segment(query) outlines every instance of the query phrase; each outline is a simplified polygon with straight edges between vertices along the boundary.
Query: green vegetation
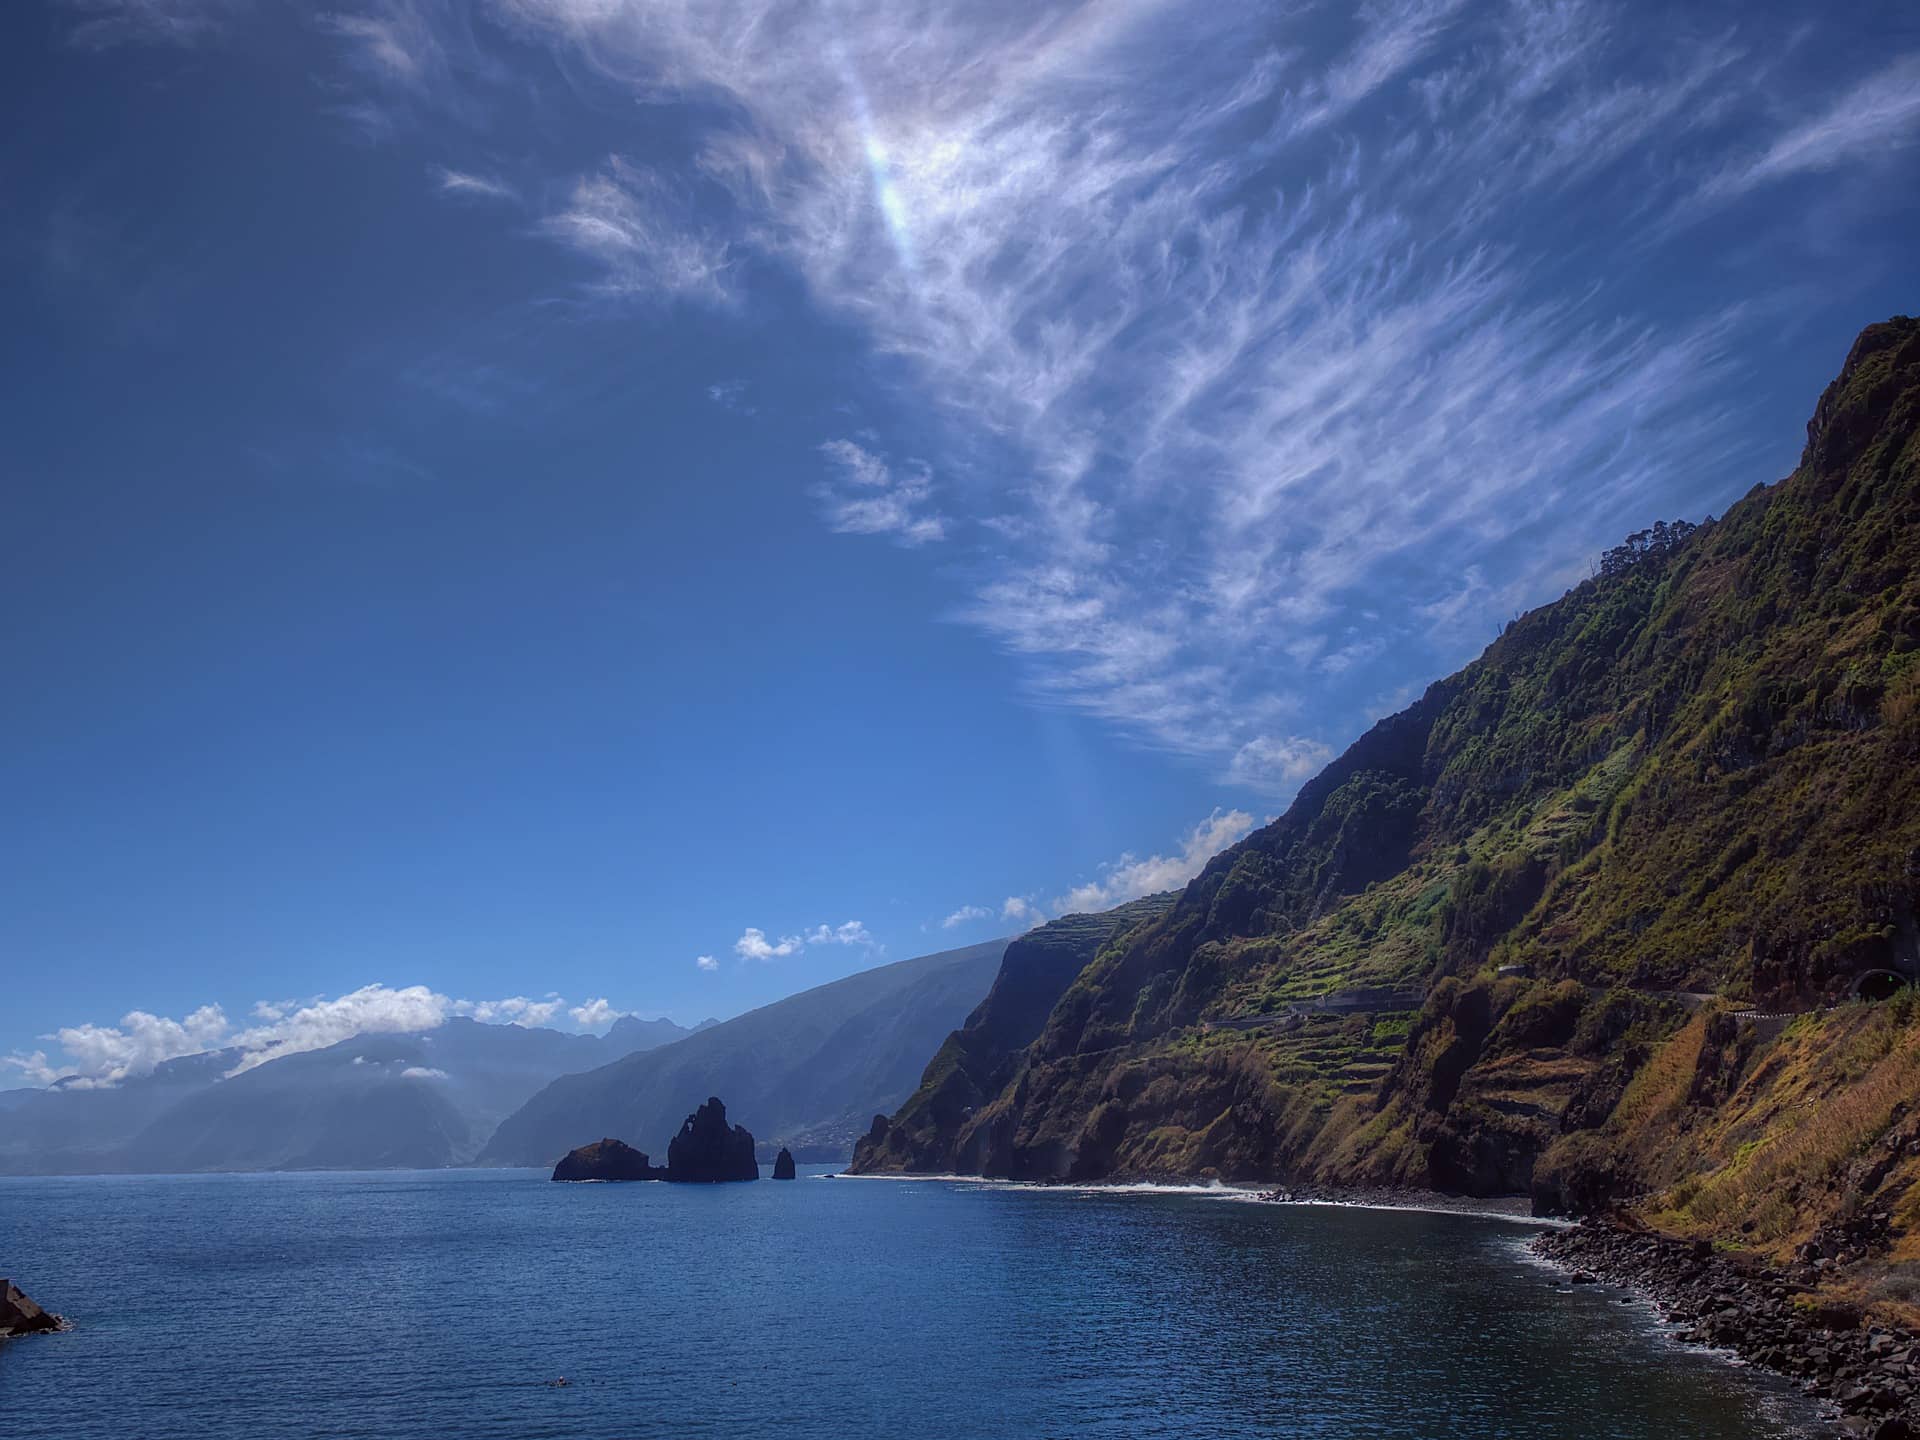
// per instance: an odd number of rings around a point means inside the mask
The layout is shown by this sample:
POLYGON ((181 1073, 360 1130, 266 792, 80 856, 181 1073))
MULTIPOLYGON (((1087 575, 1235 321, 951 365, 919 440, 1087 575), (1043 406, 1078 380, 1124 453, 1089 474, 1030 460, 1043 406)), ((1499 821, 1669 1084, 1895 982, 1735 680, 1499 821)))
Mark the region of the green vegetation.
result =
MULTIPOLYGON (((1737 1009, 1810 1011, 1845 1000, 1863 970, 1920 968, 1920 322, 1900 319, 1867 329, 1816 409, 1801 467, 1778 486, 1757 487, 1716 522, 1654 526, 1605 556, 1594 577, 1516 622, 1476 661, 1367 734, 1303 789, 1286 815, 1213 861, 1164 914, 1108 943, 1070 984, 998 1092, 978 1099, 995 1141, 968 1158, 994 1174, 1083 1176, 1176 1173, 1434 1185, 1477 1192, 1531 1189, 1542 1203, 1576 1207, 1635 1202, 1672 1229, 1777 1252, 1865 1193, 1861 1159, 1920 1107, 1920 1034, 1910 1005, 1847 1006, 1793 1025, 1741 1021, 1737 1009), (1382 1001, 1379 1013, 1314 1013, 1309 1004, 1367 987, 1411 985, 1427 994, 1417 1016, 1382 1001)), ((1906 1158, 1874 1169, 1873 1186, 1904 1185, 1906 1158)))

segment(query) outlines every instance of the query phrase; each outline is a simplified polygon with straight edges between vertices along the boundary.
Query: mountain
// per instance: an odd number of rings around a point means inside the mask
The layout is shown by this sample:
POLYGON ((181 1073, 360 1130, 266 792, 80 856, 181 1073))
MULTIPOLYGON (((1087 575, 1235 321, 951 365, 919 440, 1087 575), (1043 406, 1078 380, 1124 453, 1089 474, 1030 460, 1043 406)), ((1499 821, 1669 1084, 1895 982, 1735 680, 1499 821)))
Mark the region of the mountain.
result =
POLYGON ((987 992, 1008 942, 998 940, 887 965, 820 986, 714 1026, 668 1046, 554 1081, 501 1124, 480 1155, 480 1163, 550 1166, 575 1147, 604 1136, 616 1136, 643 1150, 659 1150, 709 1095, 725 1095, 730 1109, 759 1139, 769 1156, 784 1144, 799 1157, 843 1158, 872 1115, 898 1105, 913 1089, 926 1057, 987 992))
POLYGON ((243 1058, 241 1051, 229 1049, 176 1058, 159 1064, 151 1073, 99 1088, 68 1080, 45 1089, 9 1092, 14 1102, 0 1110, 0 1173, 100 1173, 123 1169, 117 1152, 170 1107, 214 1085, 243 1058))
POLYGON ((991 989, 961 1027, 950 1034, 923 1073, 919 1086, 889 1121, 883 1121, 855 1147, 853 1173, 901 1170, 929 1173, 976 1172, 982 1164, 975 1111, 1012 1086, 1024 1063, 1026 1048, 1039 1034, 1055 1004, 1082 971, 1113 938, 1167 911, 1177 896, 1170 892, 1141 899, 1107 912, 1063 916, 1008 942, 991 989))
POLYGON ((670 1022, 622 1018, 605 1038, 455 1017, 434 1030, 400 1035, 359 1035, 321 1050, 286 1055, 228 1076, 245 1056, 228 1049, 164 1062, 150 1074, 103 1088, 56 1087, 0 1114, 0 1173, 153 1172, 306 1168, 435 1167, 469 1161, 498 1122, 554 1078, 694 1033, 670 1022))
MULTIPOLYGON (((1643 1223, 1782 1257, 1858 1206, 1893 1219, 1891 1256, 1920 1264, 1919 1216, 1893 1202, 1920 1174, 1920 1008, 1901 984, 1920 970, 1920 325, 1905 316, 1865 330, 1815 409, 1801 463, 1787 480, 1753 489, 1716 522, 1655 526, 1605 555, 1593 578, 1513 623, 1480 658, 1374 728, 1303 788, 1285 815, 1211 861, 1163 915, 1119 934, 1063 994, 992 1105, 990 1132, 966 1158, 992 1174, 1089 1178, 1173 1174, 1422 1186, 1479 1194, 1532 1191, 1543 1209, 1632 1204, 1643 1223), (1894 1004, 1847 1003, 1895 991, 1894 1004)), ((950 1119, 934 1147, 960 1138, 950 1119)))

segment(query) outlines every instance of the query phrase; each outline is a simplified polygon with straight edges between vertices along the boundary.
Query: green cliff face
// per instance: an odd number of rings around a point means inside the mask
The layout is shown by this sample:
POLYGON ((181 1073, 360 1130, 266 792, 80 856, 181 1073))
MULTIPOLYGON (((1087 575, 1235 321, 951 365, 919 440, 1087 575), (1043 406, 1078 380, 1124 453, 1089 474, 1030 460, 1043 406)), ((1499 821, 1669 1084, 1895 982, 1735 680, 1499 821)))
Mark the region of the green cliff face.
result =
MULTIPOLYGON (((1786 481, 1753 490, 1717 522, 1654 527, 1608 555, 1596 577, 1514 623, 1479 659, 1373 729, 1304 789, 1285 815, 1213 861, 1165 913, 1106 944, 1065 991, 1018 1063, 966 1076, 959 1107, 934 1103, 963 1062, 963 1031, 929 1070, 910 1145, 885 1142, 897 1165, 925 1158, 1011 1176, 1096 1178, 1170 1173, 1422 1185, 1479 1193, 1539 1190, 1547 1203, 1618 1199, 1719 1160, 1686 1109, 1720 1120, 1756 1106, 1744 1164, 1769 1145, 1770 1054, 1818 1069, 1830 1043, 1853 1049, 1855 1068, 1915 1048, 1896 1007, 1850 1006, 1803 1020, 1786 1036, 1736 1010, 1807 1011, 1848 998, 1867 971, 1920 972, 1920 346, 1920 322, 1902 318, 1866 330, 1815 411, 1802 464, 1786 481), (956 1148, 955 1112, 994 1143, 956 1148)), ((1816 1222, 1821 1203, 1810 1193, 1770 1224, 1781 1241, 1816 1222)))
POLYGON ((990 992, 959 1029, 952 1032, 927 1067, 917 1090, 890 1120, 878 1116, 873 1131, 857 1143, 851 1172, 978 1173, 993 1161, 995 1135, 987 1105, 1008 1088, 1024 1066, 1027 1047, 1041 1031, 1059 998, 1105 945, 1168 910, 1176 896, 1168 893, 1138 899, 1106 913, 1066 915, 1009 942, 990 992))

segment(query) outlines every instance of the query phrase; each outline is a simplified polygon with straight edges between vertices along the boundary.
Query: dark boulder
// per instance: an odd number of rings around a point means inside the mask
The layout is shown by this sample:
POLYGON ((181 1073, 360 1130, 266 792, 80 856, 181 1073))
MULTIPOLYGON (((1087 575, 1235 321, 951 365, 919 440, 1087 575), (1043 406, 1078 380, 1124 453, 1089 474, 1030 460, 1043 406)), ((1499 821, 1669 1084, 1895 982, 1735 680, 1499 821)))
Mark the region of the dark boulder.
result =
POLYGON ((651 1165, 647 1155, 617 1139, 604 1138, 599 1141, 574 1149, 556 1165, 551 1179, 557 1182, 609 1181, 615 1182, 657 1180, 668 1178, 666 1170, 651 1165))
POLYGON ((783 1147, 779 1152, 774 1162, 772 1178, 776 1180, 792 1180, 796 1178, 795 1162, 790 1151, 783 1147))
POLYGON ((0 1338, 56 1331, 67 1327, 63 1317, 45 1311, 23 1293, 9 1280, 0 1280, 0 1338))
POLYGON ((724 1102, 712 1096, 685 1120, 679 1133, 669 1142, 667 1180, 682 1183, 703 1183, 758 1180, 759 1174, 753 1137, 743 1126, 728 1126, 724 1102))

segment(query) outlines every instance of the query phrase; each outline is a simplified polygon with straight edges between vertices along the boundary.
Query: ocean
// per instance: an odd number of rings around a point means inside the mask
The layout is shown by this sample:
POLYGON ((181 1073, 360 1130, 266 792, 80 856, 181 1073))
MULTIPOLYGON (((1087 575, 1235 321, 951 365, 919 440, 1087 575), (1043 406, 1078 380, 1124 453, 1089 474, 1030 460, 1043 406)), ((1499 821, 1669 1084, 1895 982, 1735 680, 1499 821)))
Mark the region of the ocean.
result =
POLYGON ((1784 1383, 1669 1341, 1646 1307, 1601 1287, 1561 1288, 1523 1253, 1528 1227, 1478 1216, 1260 1203, 1190 1191, 1037 1189, 951 1182, 823 1178, 817 1166, 796 1182, 722 1186, 556 1185, 534 1170, 0 1179, 0 1271, 76 1325, 72 1333, 0 1343, 0 1427, 8 1437, 121 1440, 389 1437, 879 1436, 896 1437, 1307 1437, 1736 1440, 1805 1434, 1814 1412, 1784 1383))

